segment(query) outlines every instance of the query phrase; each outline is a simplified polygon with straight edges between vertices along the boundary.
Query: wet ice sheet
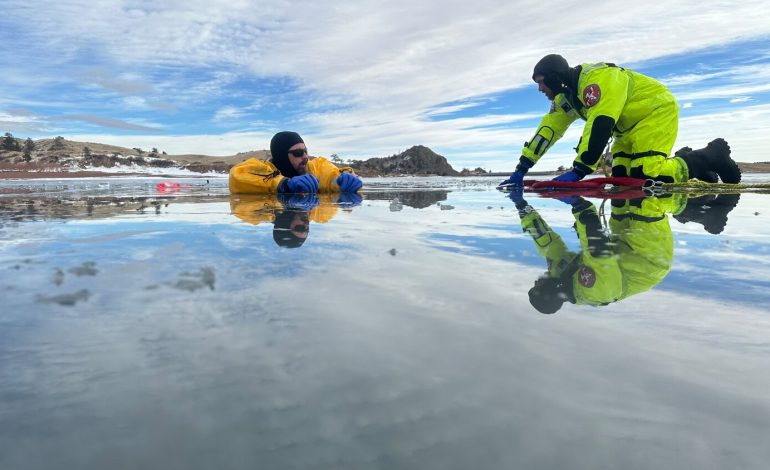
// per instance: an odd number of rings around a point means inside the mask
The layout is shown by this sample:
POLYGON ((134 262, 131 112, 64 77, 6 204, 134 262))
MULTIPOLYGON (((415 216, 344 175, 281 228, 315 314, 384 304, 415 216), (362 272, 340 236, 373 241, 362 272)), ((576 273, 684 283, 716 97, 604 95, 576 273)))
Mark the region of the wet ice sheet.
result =
MULTIPOLYGON (((121 189, 93 188, 4 197, 0 238, 0 401, 0 469, 102 468, 120 461, 131 467, 164 468, 676 468, 764 468, 769 455, 764 442, 770 411, 768 292, 769 243, 765 195, 742 195, 721 235, 708 234, 699 224, 671 221, 675 256, 671 271, 654 289, 599 308, 567 304, 555 315, 541 315, 528 302, 527 291, 547 267, 520 225, 518 210, 488 179, 410 179, 412 184, 376 180, 359 206, 322 199, 308 216, 307 238, 298 249, 276 245, 273 223, 284 204, 271 199, 228 197, 223 179, 169 194, 152 190, 158 180, 133 182, 121 189)), ((579 249, 570 208, 557 200, 526 197, 530 203, 572 249, 579 249)))

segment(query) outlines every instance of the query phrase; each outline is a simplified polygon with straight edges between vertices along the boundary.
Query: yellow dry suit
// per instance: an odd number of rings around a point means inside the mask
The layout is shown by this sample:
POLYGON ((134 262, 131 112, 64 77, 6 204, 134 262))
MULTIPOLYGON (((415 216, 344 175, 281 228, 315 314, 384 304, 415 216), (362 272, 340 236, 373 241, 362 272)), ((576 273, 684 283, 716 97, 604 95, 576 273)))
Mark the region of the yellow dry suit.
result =
MULTIPOLYGON (((266 222, 274 222, 277 214, 290 208, 275 195, 271 194, 245 194, 241 195, 230 195, 230 201, 231 213, 245 222, 255 225, 266 222)), ((317 196, 311 196, 318 198, 318 203, 307 212, 309 220, 320 223, 328 223, 337 213, 336 195, 328 194, 322 194, 317 196)))
MULTIPOLYGON (((576 304, 597 306, 611 303, 648 290, 663 280, 670 270, 673 258, 673 237, 666 213, 677 213, 683 210, 687 203, 686 195, 680 194, 664 198, 652 197, 628 200, 613 200, 608 235, 605 231, 596 208, 592 203, 583 200, 572 208, 581 248, 579 252, 570 251, 560 236, 551 228, 530 205, 520 209, 522 227, 534 240, 538 253, 546 259, 548 267, 548 277, 562 280, 565 286, 564 293, 569 301, 576 304)), ((561 295, 557 292, 549 295, 561 295)))
POLYGON ((680 182, 689 179, 688 166, 680 157, 670 157, 678 133, 678 106, 674 97, 664 85, 654 79, 633 71, 607 63, 578 65, 577 83, 575 92, 566 92, 556 95, 549 113, 544 116, 534 136, 523 148, 522 156, 534 164, 560 139, 571 124, 579 118, 586 121, 574 164, 574 169, 586 175, 595 171, 610 137, 614 138, 612 149, 612 176, 625 176, 669 182, 680 182))
MULTIPOLYGON (((229 176, 229 187, 231 193, 276 193, 284 177, 272 162, 252 158, 232 166, 229 176)), ((339 192, 340 188, 336 181, 342 172, 354 173, 350 167, 339 168, 323 157, 316 157, 308 160, 307 172, 315 176, 319 182, 319 192, 339 192)))

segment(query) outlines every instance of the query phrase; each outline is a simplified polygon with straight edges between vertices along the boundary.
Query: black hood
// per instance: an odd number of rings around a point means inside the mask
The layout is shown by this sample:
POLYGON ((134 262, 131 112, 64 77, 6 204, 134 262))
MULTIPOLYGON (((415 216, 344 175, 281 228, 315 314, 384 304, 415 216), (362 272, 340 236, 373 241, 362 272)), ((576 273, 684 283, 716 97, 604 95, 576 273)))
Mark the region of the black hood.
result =
POLYGON ((555 54, 549 54, 544 57, 535 65, 532 77, 534 81, 536 76, 541 75, 544 77, 544 83, 556 94, 565 92, 570 87, 572 80, 572 70, 569 66, 567 61, 561 55, 555 54))
POLYGON ((273 236, 275 243, 279 246, 287 248, 297 248, 303 245, 306 239, 297 236, 290 229, 292 223, 297 213, 307 226, 309 226, 309 219, 306 212, 289 210, 276 213, 273 230, 273 236))
POLYGON ((289 148, 299 143, 304 143, 304 141, 298 133, 289 131, 283 131, 274 135, 270 144, 271 156, 271 160, 283 176, 291 178, 299 175, 289 161, 288 152, 289 148))

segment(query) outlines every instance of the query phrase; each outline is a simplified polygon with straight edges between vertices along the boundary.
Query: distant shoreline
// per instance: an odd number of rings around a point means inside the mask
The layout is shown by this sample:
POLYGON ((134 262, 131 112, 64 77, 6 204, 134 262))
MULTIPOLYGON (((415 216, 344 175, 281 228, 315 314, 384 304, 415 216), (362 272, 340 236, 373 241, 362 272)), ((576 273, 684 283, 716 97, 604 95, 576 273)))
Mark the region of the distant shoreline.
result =
MULTIPOLYGON (((72 172, 66 171, 57 172, 47 171, 0 171, 0 179, 20 179, 24 180, 31 179, 70 179, 96 177, 102 178, 123 177, 146 177, 169 178, 210 178, 212 175, 173 175, 138 173, 120 173, 96 171, 76 171, 72 172)), ((223 177, 228 174, 222 174, 223 177)))

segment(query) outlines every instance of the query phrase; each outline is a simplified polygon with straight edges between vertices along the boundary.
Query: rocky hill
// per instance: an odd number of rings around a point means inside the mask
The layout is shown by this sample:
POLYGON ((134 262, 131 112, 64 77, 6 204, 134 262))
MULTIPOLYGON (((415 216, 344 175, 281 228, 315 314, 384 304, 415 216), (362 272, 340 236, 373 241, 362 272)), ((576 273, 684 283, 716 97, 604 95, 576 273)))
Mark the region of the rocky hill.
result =
POLYGON ((447 162, 446 158, 434 152, 429 148, 421 145, 416 145, 399 154, 382 158, 372 158, 363 161, 357 160, 350 162, 355 171, 362 176, 399 176, 403 175, 422 176, 434 175, 443 176, 459 176, 460 174, 447 162))
POLYGON ((140 174, 143 168, 182 169, 199 173, 215 172, 220 173, 227 173, 232 165, 252 157, 265 159, 270 157, 269 151, 259 150, 239 153, 235 155, 223 157, 214 157, 203 155, 169 155, 154 148, 148 151, 140 148, 129 148, 97 143, 72 141, 57 137, 53 139, 25 140, 14 138, 7 133, 0 141, 0 170, 19 169, 57 171, 100 170, 108 173, 118 167, 133 167, 140 174))

